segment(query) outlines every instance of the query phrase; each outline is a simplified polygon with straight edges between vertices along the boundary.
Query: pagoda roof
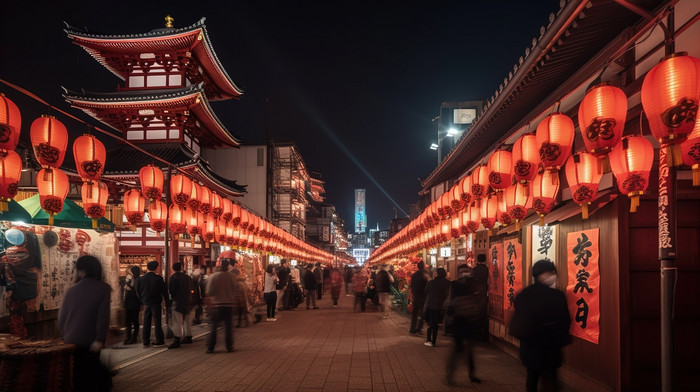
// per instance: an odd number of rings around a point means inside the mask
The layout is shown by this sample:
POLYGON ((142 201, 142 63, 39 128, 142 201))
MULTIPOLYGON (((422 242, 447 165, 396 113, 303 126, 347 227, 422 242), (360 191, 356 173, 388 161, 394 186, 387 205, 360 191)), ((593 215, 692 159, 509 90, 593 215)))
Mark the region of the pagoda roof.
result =
POLYGON ((130 34, 104 34, 92 32, 74 27, 65 22, 66 27, 64 30, 70 39, 85 50, 106 68, 123 80, 127 77, 128 71, 121 63, 114 58, 114 54, 136 54, 158 52, 170 53, 174 51, 190 52, 198 61, 204 70, 207 94, 210 100, 215 101, 233 98, 238 98, 243 94, 243 90, 234 83, 217 57, 210 40, 204 23, 207 18, 202 18, 190 26, 179 28, 163 28, 144 33, 130 34))
MULTIPOLYGON (((241 196, 246 193, 246 185, 240 185, 235 181, 220 176, 213 172, 209 164, 185 146, 178 143, 165 143, 163 144, 152 144, 140 146, 145 151, 167 161, 179 169, 186 171, 196 179, 217 191, 217 193, 224 195, 241 196)), ((121 145, 107 152, 108 158, 105 163, 104 177, 125 178, 138 177, 139 170, 146 165, 153 164, 166 170, 165 166, 146 154, 128 145, 121 145)))
POLYGON ((200 137, 200 143, 212 148, 233 146, 238 148, 241 143, 240 138, 230 133, 214 113, 203 90, 202 83, 181 89, 173 89, 130 91, 125 91, 102 93, 85 91, 77 92, 65 89, 64 97, 71 106, 82 109, 98 120, 116 129, 123 131, 125 127, 120 118, 110 115, 116 110, 122 111, 126 109, 138 110, 145 109, 153 109, 174 110, 181 108, 191 111, 211 136, 204 134, 200 137))

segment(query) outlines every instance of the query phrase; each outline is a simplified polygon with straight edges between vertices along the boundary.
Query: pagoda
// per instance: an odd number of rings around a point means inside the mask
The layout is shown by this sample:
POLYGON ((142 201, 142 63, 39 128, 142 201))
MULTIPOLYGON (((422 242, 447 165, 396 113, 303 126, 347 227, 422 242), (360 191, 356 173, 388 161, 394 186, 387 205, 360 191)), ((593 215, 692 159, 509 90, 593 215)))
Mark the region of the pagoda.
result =
MULTIPOLYGON (((208 102, 240 98, 243 92, 230 78, 214 51, 204 23, 205 17, 189 27, 175 28, 171 16, 166 16, 166 27, 139 34, 102 34, 76 28, 67 24, 64 30, 70 39, 123 81, 116 92, 98 93, 83 90, 79 92, 65 89, 64 98, 71 106, 82 110, 94 118, 121 133, 123 139, 115 149, 109 151, 103 177, 121 183, 138 185, 138 172, 144 165, 155 164, 166 171, 167 167, 132 146, 135 146, 170 163, 193 179, 224 197, 237 197, 246 193, 245 187, 214 173, 206 160, 201 157, 201 148, 238 148, 242 141, 230 132, 216 116, 208 102)), ((149 241, 144 229, 140 246, 147 247, 149 241)), ((135 240, 133 246, 139 246, 135 240)))

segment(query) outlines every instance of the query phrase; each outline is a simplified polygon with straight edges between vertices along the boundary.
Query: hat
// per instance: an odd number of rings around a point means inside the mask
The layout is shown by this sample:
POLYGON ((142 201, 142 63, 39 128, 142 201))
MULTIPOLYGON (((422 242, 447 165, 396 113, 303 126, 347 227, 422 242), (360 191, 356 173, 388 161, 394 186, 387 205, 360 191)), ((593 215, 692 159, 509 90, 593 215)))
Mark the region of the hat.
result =
POLYGON ((536 278, 540 275, 546 272, 556 272, 555 265, 551 261, 543 259, 538 261, 534 264, 532 269, 533 277, 536 278))

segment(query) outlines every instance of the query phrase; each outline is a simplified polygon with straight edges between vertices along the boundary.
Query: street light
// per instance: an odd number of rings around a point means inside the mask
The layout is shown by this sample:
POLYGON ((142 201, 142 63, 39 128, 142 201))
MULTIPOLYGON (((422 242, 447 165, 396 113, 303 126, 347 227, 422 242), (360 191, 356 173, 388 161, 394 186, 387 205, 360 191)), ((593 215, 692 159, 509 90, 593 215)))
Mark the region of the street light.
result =
POLYGON ((434 143, 432 143, 430 147, 431 150, 437 150, 438 148, 438 144, 434 143))

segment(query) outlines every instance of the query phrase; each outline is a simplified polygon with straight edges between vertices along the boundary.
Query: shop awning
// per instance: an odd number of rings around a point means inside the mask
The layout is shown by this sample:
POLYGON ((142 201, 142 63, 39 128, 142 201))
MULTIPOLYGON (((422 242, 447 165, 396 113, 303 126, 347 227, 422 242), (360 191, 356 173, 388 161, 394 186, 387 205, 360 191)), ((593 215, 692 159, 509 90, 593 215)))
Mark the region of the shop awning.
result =
MULTIPOLYGON (((63 205, 63 210, 54 217, 54 222, 53 226, 70 228, 93 229, 91 219, 85 215, 84 209, 70 199, 66 199, 63 205)), ((31 219, 29 223, 40 225, 48 225, 49 214, 42 209, 40 204, 39 195, 35 195, 27 199, 20 201, 19 205, 24 208, 29 215, 31 219)), ((114 232, 114 224, 106 218, 100 218, 98 221, 98 230, 114 232)))
POLYGON ((0 212, 0 221, 9 221, 16 222, 31 223, 31 216, 19 203, 14 200, 10 200, 8 204, 8 211, 0 212))

